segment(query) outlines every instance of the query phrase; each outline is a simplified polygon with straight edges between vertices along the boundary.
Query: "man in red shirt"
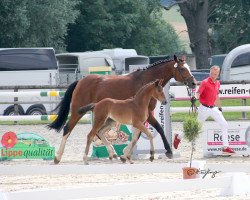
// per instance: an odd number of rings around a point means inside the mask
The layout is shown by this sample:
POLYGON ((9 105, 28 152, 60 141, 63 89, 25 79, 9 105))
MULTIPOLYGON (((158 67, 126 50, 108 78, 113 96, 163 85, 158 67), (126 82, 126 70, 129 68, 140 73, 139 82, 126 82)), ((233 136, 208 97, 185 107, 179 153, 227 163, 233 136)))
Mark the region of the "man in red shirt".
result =
MULTIPOLYGON (((222 110, 219 95, 220 82, 217 79, 220 73, 220 68, 217 66, 212 66, 210 69, 210 76, 206 79, 202 81, 198 90, 196 94, 197 99, 199 99, 200 103, 200 105, 198 111, 198 119, 201 123, 202 124, 205 122, 208 117, 212 117, 214 120, 220 124, 222 130, 223 150, 223 154, 233 154, 235 153, 233 149, 229 147, 228 138, 228 124, 225 119, 222 113, 222 110), (218 108, 214 107, 217 106, 218 108)), ((174 146, 177 150, 180 140, 180 136, 176 135, 174 141, 174 146)))

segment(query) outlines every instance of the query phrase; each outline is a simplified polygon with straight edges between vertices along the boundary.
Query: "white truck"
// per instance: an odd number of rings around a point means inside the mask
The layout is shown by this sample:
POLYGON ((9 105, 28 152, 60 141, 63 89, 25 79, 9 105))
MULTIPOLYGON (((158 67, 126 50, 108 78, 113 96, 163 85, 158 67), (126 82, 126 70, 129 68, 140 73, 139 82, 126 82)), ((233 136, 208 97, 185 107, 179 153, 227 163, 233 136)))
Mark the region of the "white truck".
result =
POLYGON ((222 65, 221 70, 220 80, 224 81, 229 80, 250 80, 250 44, 246 44, 237 47, 232 50, 226 55, 222 65))
MULTIPOLYGON (((58 86, 58 68, 54 50, 53 48, 0 48, 0 86, 5 86, 36 85, 40 86, 45 85, 58 86)), ((17 101, 34 101, 37 103, 31 104, 18 104, 18 115, 42 115, 47 114, 56 106, 51 104, 44 104, 39 102, 48 100, 52 97, 19 97, 17 101)), ((1 97, 0 104, 0 115, 14 115, 14 104, 1 104, 4 102, 13 102, 15 98, 7 97, 1 97)), ((1 88, 0 92, 12 91, 14 90, 2 90, 1 88)))

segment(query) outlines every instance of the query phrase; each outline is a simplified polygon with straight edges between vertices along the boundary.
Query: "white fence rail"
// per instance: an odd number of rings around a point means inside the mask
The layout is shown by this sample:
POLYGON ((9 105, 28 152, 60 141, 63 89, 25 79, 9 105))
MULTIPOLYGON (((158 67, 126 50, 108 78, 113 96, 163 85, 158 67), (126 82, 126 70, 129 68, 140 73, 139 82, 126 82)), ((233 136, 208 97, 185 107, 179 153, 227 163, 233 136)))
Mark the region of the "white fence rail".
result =
MULTIPOLYGON (((230 106, 228 107, 223 107, 223 112, 250 112, 250 106, 230 106)), ((180 113, 187 112, 191 111, 191 108, 189 107, 170 107, 170 111, 172 114, 175 113, 180 113)))
MULTIPOLYGON (((0 104, 12 103, 16 105, 20 103, 25 103, 23 102, 18 102, 18 97, 34 97, 63 97, 66 91, 58 91, 58 89, 65 89, 68 87, 65 85, 63 86, 8 86, 4 86, 0 87, 0 90, 6 89, 10 90, 11 89, 15 89, 15 91, 18 91, 18 89, 41 89, 41 91, 31 91, 23 92, 25 91, 19 92, 0 92, 0 97, 13 97, 14 102, 0 102, 0 104), (52 91, 42 91, 42 89, 52 89, 52 91)), ((250 89, 249 82, 244 81, 232 81, 230 82, 222 82, 222 87, 224 92, 226 91, 231 93, 234 98, 242 98, 242 103, 246 98, 250 98, 250 89), (236 95, 237 92, 246 92, 246 95, 236 95), (238 88, 236 87, 238 83, 238 88)), ((177 83, 171 83, 170 92, 175 92, 177 100, 187 100, 188 98, 187 94, 186 87, 177 83)), ((20 116, 0 116, 0 121, 7 121, 12 120, 16 121, 29 120, 39 120, 47 117, 42 116, 35 116, 37 117, 27 115, 23 116, 20 116)), ((223 112, 242 112, 244 117, 246 112, 250 112, 250 106, 247 106, 243 102, 242 106, 237 106, 223 107, 223 112)), ((170 113, 190 112, 190 107, 170 107, 170 113)), ((222 98, 233 98, 231 97, 224 94, 222 98)), ((55 100, 51 100, 51 103, 58 103, 55 100)), ((54 117, 48 116, 49 120, 54 117)), ((41 101, 40 103, 45 103, 41 101)))

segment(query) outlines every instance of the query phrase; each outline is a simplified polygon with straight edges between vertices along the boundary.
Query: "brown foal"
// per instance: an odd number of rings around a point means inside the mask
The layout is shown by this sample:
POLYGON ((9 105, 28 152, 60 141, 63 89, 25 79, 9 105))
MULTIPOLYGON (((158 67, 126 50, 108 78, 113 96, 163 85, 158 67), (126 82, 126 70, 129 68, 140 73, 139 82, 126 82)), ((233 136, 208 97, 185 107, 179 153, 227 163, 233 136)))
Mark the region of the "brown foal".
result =
POLYGON ((87 159, 88 154, 90 145, 95 135, 98 135, 108 150, 110 159, 118 157, 114 149, 104 136, 103 133, 105 131, 100 131, 104 126, 106 122, 109 118, 119 123, 123 124, 132 125, 136 131, 133 134, 133 138, 128 146, 127 150, 121 158, 124 163, 126 159, 130 160, 129 154, 136 143, 138 136, 140 132, 144 132, 147 136, 150 141, 150 160, 153 161, 154 157, 154 150, 153 139, 152 135, 148 129, 144 125, 144 124, 148 118, 149 109, 149 105, 151 98, 158 100, 165 105, 167 102, 165 96, 163 92, 162 84, 163 80, 157 80, 146 85, 139 90, 134 97, 124 100, 117 100, 109 98, 106 98, 96 103, 89 104, 80 108, 78 113, 82 115, 91 110, 93 110, 94 118, 94 124, 92 129, 87 137, 87 142, 83 159, 85 164, 88 164, 87 159))

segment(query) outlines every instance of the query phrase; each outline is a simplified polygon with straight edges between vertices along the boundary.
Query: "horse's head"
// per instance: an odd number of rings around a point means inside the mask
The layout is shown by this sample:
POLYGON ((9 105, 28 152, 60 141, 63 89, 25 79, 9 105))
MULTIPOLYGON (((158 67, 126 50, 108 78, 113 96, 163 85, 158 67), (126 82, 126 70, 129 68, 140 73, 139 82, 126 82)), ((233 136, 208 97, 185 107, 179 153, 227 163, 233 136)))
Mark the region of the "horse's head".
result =
POLYGON ((176 81, 182 82, 187 86, 190 88, 195 88, 196 86, 196 81, 194 77, 191 72, 190 68, 185 61, 184 61, 180 59, 175 55, 174 54, 174 59, 175 63, 174 68, 175 68, 174 73, 174 75, 173 75, 176 81))
POLYGON ((163 79, 159 80, 159 79, 155 81, 154 84, 154 88, 152 96, 156 99, 160 101, 164 106, 165 104, 166 106, 167 102, 163 89, 162 85, 163 81, 163 79))

